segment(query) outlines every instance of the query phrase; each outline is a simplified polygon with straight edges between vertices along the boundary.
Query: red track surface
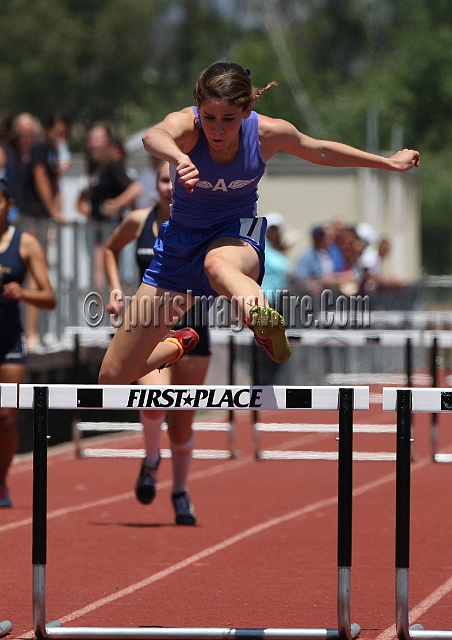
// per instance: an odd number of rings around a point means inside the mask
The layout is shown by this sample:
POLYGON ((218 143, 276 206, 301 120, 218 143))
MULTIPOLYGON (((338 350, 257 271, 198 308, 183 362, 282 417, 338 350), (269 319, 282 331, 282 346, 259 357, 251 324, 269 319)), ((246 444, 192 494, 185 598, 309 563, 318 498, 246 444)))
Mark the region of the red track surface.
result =
MULTIPOLYGON (((198 520, 197 527, 175 527, 170 499, 171 461, 162 461, 156 501, 147 508, 137 503, 132 491, 140 463, 135 459, 76 459, 71 444, 48 450, 48 493, 47 621, 58 619, 68 626, 131 627, 158 625, 174 627, 254 627, 337 628, 337 463, 332 461, 257 461, 253 458, 250 413, 237 412, 237 445, 242 455, 236 460, 193 460, 190 488, 198 520)), ((450 504, 452 465, 430 462, 430 414, 414 415, 416 462, 412 464, 411 549, 409 609, 414 611, 412 622, 421 622, 426 629, 448 630, 452 629, 452 511, 450 504)), ((351 619, 362 627, 361 638, 395 638, 395 462, 354 462, 353 541, 353 564, 351 574, 351 619)), ((32 490, 32 464, 29 455, 14 464, 9 481, 15 508, 0 510, 0 620, 10 619, 14 626, 11 638, 33 637, 31 541, 32 490)), ((336 434, 261 434, 262 448, 337 450, 336 434)), ((395 451, 396 434, 355 434, 354 451, 395 451)), ((280 412, 276 415, 262 412, 262 421, 337 422, 337 412, 280 412)), ((368 412, 355 412, 355 423, 395 423, 395 413, 384 413, 377 404, 368 412)), ((225 433, 197 433, 197 448, 226 448, 225 433)), ((440 415, 440 451, 452 451, 451 416, 440 415)), ((117 447, 142 447, 141 437, 137 435, 108 438, 117 447)), ((208 416, 217 422, 219 414, 208 416)))

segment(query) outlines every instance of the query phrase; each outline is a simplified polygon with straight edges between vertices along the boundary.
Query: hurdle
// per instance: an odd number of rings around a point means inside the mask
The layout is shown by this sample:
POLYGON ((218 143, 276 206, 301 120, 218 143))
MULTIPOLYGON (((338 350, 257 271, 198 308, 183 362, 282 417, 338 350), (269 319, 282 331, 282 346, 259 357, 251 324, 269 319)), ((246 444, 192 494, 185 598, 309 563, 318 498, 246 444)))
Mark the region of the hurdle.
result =
MULTIPOLYGON (((122 433, 131 432, 143 432, 143 426, 141 422, 108 422, 81 421, 76 418, 72 424, 72 436, 76 458, 143 458, 145 454, 145 449, 130 449, 90 447, 82 445, 82 434, 90 432, 109 434, 116 432, 122 433)), ((195 448, 192 452, 192 459, 226 459, 240 457, 235 445, 235 431, 234 412, 230 409, 228 422, 193 422, 192 428, 194 432, 225 432, 227 436, 228 449, 199 449, 195 448)), ((76 360, 79 358, 80 340, 85 340, 90 345, 95 335, 101 344, 108 344, 115 332, 113 327, 104 327, 95 330, 85 327, 67 327, 67 335, 73 338, 75 342, 76 360)), ((226 338, 229 343, 229 364, 228 369, 229 385, 235 385, 235 348, 234 333, 226 330, 222 339, 226 338)), ((160 457, 166 459, 171 458, 171 450, 166 448, 160 448, 160 457)), ((167 423, 162 423, 162 431, 167 431, 167 423)))
MULTIPOLYGON (((16 383, 0 383, 0 408, 17 408, 17 395, 18 391, 16 383)), ((13 625, 11 621, 7 620, 2 620, 4 621, 0 621, 0 638, 10 633, 13 629, 13 625)))
MULTIPOLYGON (((401 346, 405 349, 404 374, 389 375, 357 373, 353 374, 332 374, 326 379, 334 385, 365 385, 376 383, 388 382, 388 378, 399 384, 405 383, 410 385, 412 377, 412 347, 428 344, 428 338, 420 330, 365 330, 355 329, 347 331, 335 329, 319 329, 304 331, 290 329, 286 332, 291 343, 309 346, 318 346, 363 347, 371 345, 377 345, 390 347, 401 346)), ((289 450, 266 450, 262 448, 260 434, 265 432, 318 433, 337 433, 338 427, 334 424, 297 423, 292 424, 270 423, 261 423, 255 411, 252 432, 255 458, 259 460, 338 460, 338 451, 289 450)), ((353 451, 353 461, 396 461, 396 452, 378 451, 374 452, 360 451, 353 451)), ((395 433, 395 426, 376 424, 354 424, 354 433, 367 433, 374 434, 395 433)), ((380 404, 382 399, 379 394, 370 394, 370 404, 380 404)), ((255 384, 259 381, 255 374, 254 379, 255 384)))
POLYGON ((422 639, 439 639, 448 640, 452 639, 452 631, 443 631, 425 630, 421 624, 409 625, 408 605, 409 579, 410 531, 410 502, 411 480, 410 474, 411 460, 411 420, 413 412, 452 412, 452 389, 431 388, 395 389, 383 388, 383 411, 397 411, 397 449, 396 472, 396 532, 395 555, 396 577, 396 629, 399 640, 422 639))
POLYGON ((361 628, 357 623, 350 624, 350 602, 352 522, 352 447, 354 410, 367 410, 369 406, 369 387, 342 388, 290 387, 191 386, 175 387, 59 385, 40 386, 25 384, 19 388, 19 408, 32 409, 34 442, 33 457, 33 514, 32 537, 33 591, 33 619, 34 631, 37 638, 103 638, 116 639, 123 638, 168 640, 178 638, 190 638, 214 640, 251 637, 260 637, 275 640, 293 638, 332 639, 351 640, 359 635, 361 628), (337 558, 338 570, 337 593, 338 628, 285 629, 281 628, 183 628, 141 627, 137 628, 63 627, 58 620, 46 624, 47 489, 47 447, 48 411, 52 409, 134 409, 140 406, 159 408, 163 405, 182 410, 187 402, 198 409, 298 409, 333 410, 338 412, 339 432, 338 515, 337 558))

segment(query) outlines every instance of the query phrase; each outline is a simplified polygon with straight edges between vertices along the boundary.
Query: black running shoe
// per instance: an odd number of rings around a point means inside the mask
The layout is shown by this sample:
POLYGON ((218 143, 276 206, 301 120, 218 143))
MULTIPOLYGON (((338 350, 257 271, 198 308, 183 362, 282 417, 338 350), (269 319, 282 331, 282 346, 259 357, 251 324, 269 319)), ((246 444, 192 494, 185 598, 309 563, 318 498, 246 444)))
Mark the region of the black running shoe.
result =
POLYGON ((137 499, 143 504, 149 504, 154 500, 156 493, 156 475, 160 460, 160 456, 158 461, 152 465, 147 462, 145 457, 143 460, 141 466, 140 473, 135 488, 135 494, 137 499))
POLYGON ((196 520, 194 510, 188 493, 184 491, 178 493, 172 494, 171 498, 172 500, 175 511, 175 522, 179 525, 196 525, 196 520))

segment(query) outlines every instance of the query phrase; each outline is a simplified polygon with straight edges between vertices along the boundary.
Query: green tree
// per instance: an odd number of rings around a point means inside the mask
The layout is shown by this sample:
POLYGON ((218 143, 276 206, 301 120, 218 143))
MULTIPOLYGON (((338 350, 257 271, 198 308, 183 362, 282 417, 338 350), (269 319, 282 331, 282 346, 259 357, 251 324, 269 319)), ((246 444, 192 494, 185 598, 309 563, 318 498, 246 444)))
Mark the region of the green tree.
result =
POLYGON ((0 77, 3 106, 14 112, 28 110, 42 117, 55 110, 63 111, 76 121, 87 122, 99 118, 120 120, 124 100, 140 100, 140 75, 147 61, 151 21, 156 13, 163 10, 165 3, 156 3, 143 0, 26 0, 9 0, 2 9, 2 37, 0 41, 0 77))

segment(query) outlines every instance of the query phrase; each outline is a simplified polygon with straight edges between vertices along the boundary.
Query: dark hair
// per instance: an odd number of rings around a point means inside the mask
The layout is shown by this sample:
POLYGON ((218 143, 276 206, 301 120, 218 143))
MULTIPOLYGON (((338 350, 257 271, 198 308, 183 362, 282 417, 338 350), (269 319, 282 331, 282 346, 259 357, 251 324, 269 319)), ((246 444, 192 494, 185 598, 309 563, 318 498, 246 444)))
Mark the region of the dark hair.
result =
POLYGON ((205 69, 199 76, 196 82, 194 90, 194 96, 197 106, 201 105, 206 101, 214 99, 225 99, 229 102, 244 109, 251 105, 266 91, 271 87, 276 86, 276 82, 272 82, 262 89, 258 89, 253 86, 248 70, 238 64, 224 61, 217 61, 205 69))
POLYGON ((107 122, 103 121, 95 121, 87 130, 87 135, 93 130, 99 128, 103 129, 106 132, 109 142, 112 142, 114 137, 113 132, 111 127, 107 122))
POLYGON ((66 126, 69 131, 71 124, 68 118, 64 114, 60 114, 56 113, 57 114, 52 114, 48 115, 44 122, 44 129, 48 130, 55 126, 56 124, 61 122, 66 126))
POLYGON ((11 132, 13 120, 13 116, 9 111, 5 110, 0 110, 0 140, 9 140, 11 132))

